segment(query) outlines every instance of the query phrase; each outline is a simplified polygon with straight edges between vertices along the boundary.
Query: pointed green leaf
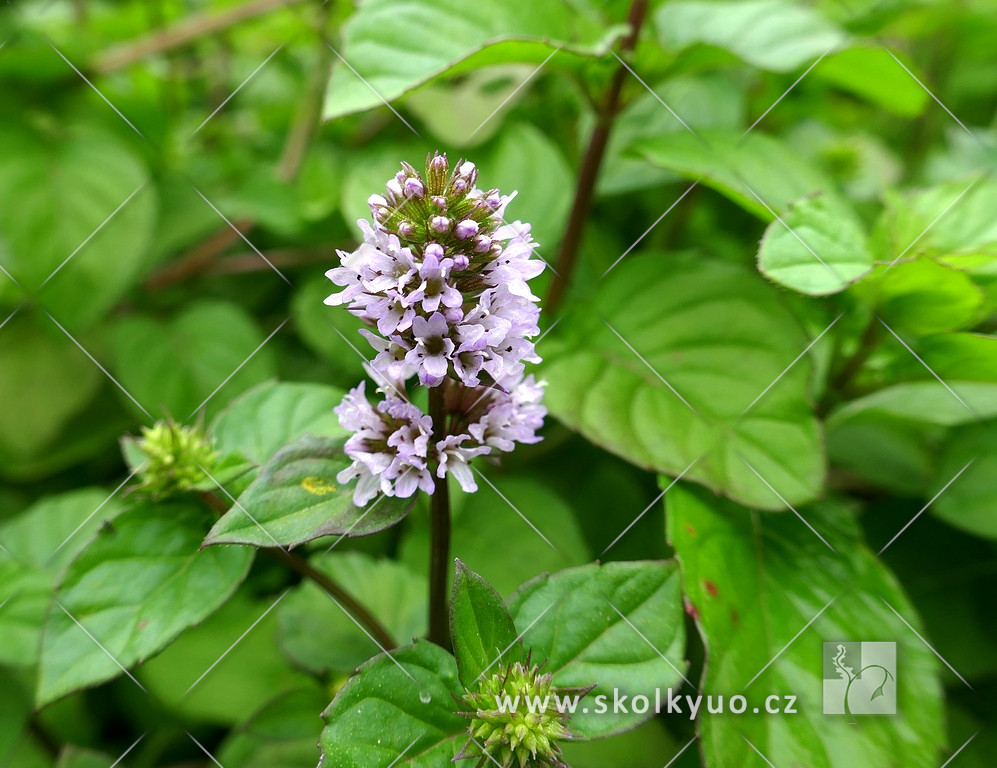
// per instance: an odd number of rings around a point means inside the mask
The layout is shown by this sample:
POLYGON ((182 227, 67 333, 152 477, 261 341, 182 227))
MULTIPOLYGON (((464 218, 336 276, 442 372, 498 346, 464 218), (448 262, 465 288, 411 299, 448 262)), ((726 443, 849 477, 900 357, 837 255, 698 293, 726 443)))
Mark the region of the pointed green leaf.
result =
POLYGON ((508 602, 517 627, 524 633, 523 644, 537 663, 547 660, 545 671, 552 673, 556 687, 585 687, 598 684, 584 701, 590 711, 578 711, 572 718, 572 731, 586 738, 597 738, 634 727, 654 714, 655 690, 681 687, 684 668, 685 631, 679 576, 675 562, 640 561, 593 564, 545 575, 525 584, 508 602), (623 695, 649 697, 649 712, 613 711, 614 687, 623 695), (598 712, 597 696, 607 696, 608 711, 598 712))
POLYGON ((343 440, 306 435, 282 448, 270 459, 233 507, 212 528, 204 544, 250 544, 263 547, 293 546, 327 535, 367 535, 387 528, 404 518, 415 499, 379 496, 361 508, 353 503, 354 483, 342 485, 336 480, 337 474, 352 463, 343 451, 343 440))
POLYGON ((313 383, 281 382, 270 381, 257 386, 239 396, 215 418, 209 431, 217 450, 223 454, 238 453, 260 465, 265 464, 282 446, 309 433, 324 437, 346 436, 333 409, 341 403, 344 392, 337 388, 313 383))
POLYGON ((851 208, 822 195, 796 200, 781 218, 768 224, 758 251, 758 263, 760 271, 775 282, 804 294, 820 296, 839 292, 872 270, 873 260, 861 224, 851 208))
POLYGON ((228 598, 245 577, 254 556, 250 549, 227 547, 199 551, 207 521, 205 512, 197 505, 140 503, 114 519, 70 565, 56 595, 57 603, 50 608, 42 641, 40 671, 36 699, 41 706, 73 691, 103 682, 159 652, 186 628, 203 620, 228 598))
POLYGON ((522 660, 523 655, 522 642, 518 637, 516 627, 502 597, 488 582, 457 558, 450 604, 450 631, 461 684, 468 688, 473 688, 479 677, 487 671, 494 672, 499 664, 522 660))
POLYGON ((454 658, 442 648, 426 641, 420 641, 378 656, 364 664, 339 692, 323 715, 328 724, 322 734, 320 744, 323 756, 322 768, 438 768, 449 765, 466 737, 467 721, 455 713, 457 706, 453 697, 463 695, 454 658))

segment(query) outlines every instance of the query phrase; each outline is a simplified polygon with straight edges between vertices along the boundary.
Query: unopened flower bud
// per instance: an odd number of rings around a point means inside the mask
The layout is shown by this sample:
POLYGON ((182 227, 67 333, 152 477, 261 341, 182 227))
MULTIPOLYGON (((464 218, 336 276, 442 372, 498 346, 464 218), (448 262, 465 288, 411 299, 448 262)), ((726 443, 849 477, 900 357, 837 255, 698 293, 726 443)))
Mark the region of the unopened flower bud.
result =
POLYGON ((466 240, 477 234, 479 227, 478 223, 471 219, 465 219, 457 224, 455 231, 456 237, 460 240, 466 240))
POLYGON ((422 181, 416 177, 410 177, 404 180, 404 190, 406 197, 413 198, 421 198, 425 192, 425 188, 422 181))
POLYGON ((407 220, 399 223, 397 227, 398 233, 402 238, 411 239, 415 236, 415 227, 413 223, 407 220))
POLYGON ((469 258, 464 254, 460 253, 453 256, 453 269, 456 271, 462 271, 467 269, 469 265, 469 258))
POLYGON ((443 196, 438 195, 431 197, 432 201, 436 208, 442 212, 447 210, 447 199, 443 196))
POLYGON ((456 178, 451 185, 452 192, 457 195, 462 195, 466 193, 470 187, 467 181, 462 178, 456 178))
POLYGON ((492 243, 491 238, 486 235, 479 235, 474 238, 473 246, 475 253, 487 253, 491 247, 492 243))
POLYGON ((430 226, 433 231, 442 234, 447 232, 450 227, 450 220, 443 216, 435 216, 431 218, 430 226))
POLYGON ((443 259, 444 255, 444 249, 439 243, 430 243, 426 245, 424 253, 428 257, 433 257, 439 261, 443 259))
POLYGON ((144 458, 138 473, 142 489, 148 491, 156 498, 193 490, 200 484, 208 480, 205 471, 211 471, 219 458, 210 441, 197 427, 186 427, 173 422, 159 421, 153 427, 143 427, 141 439, 128 438, 124 439, 135 446, 144 458))

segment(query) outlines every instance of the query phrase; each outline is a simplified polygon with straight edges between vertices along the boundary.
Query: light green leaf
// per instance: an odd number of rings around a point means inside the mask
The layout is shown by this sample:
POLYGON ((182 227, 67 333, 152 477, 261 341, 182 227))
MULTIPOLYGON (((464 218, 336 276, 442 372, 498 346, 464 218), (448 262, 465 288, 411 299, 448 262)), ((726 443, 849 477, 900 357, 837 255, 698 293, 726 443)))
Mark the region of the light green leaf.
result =
POLYGON ((701 0, 675 0, 661 6, 654 16, 659 40, 663 46, 677 52, 697 43, 721 47, 758 68, 780 72, 787 72, 812 62, 830 49, 840 47, 846 43, 848 37, 832 23, 821 16, 817 10, 784 0, 723 0, 716 2, 701 0))
POLYGON ((361 508, 353 503, 353 482, 341 487, 335 476, 352 463, 343 451, 343 440, 306 435, 279 450, 240 497, 235 506, 214 525, 205 541, 205 545, 226 544, 250 544, 263 547, 296 545, 327 535, 368 535, 395 524, 407 514, 414 502, 413 498, 379 496, 361 508))
MULTIPOLYGON (((882 47, 854 47, 826 56, 812 72, 815 76, 901 116, 912 117, 921 113, 928 102, 929 96, 923 87, 882 47)), ((909 62, 905 62, 906 66, 916 72, 916 68, 909 62)))
POLYGON ((745 503, 768 509, 785 510, 785 505, 759 475, 792 505, 813 498, 820 492, 825 471, 821 433, 806 395, 811 364, 804 358, 792 364, 808 344, 793 319, 762 279, 734 265, 705 261, 693 263, 664 255, 630 256, 612 272, 594 301, 573 315, 545 341, 543 375, 549 382, 544 401, 553 415, 594 442, 640 466, 696 480, 745 503))
POLYGON ((115 370, 124 388, 145 408, 157 417, 168 415, 180 421, 185 420, 207 400, 206 411, 214 414, 231 395, 276 374, 273 351, 265 346, 254 353, 265 338, 245 310, 234 304, 216 301, 203 301, 193 305, 167 323, 140 316, 125 317, 114 329, 113 342, 116 363, 115 370))
POLYGON ((369 660, 339 692, 324 714, 328 725, 322 734, 320 744, 323 755, 323 768, 388 768, 392 766, 411 768, 438 768, 449 764, 466 738, 467 721, 455 713, 454 697, 463 695, 454 658, 440 647, 426 641, 417 641, 414 645, 403 647, 369 660))
POLYGON ((644 92, 627 105, 615 120, 597 183, 597 190, 603 194, 617 194, 658 186, 675 178, 669 170, 649 165, 646 161, 626 156, 626 149, 640 139, 647 139, 688 130, 662 103, 667 104, 692 130, 735 130, 743 125, 746 109, 745 91, 727 73, 707 72, 671 77, 660 83, 652 83, 654 93, 644 92))
POLYGON ((983 318, 984 294, 967 273, 924 257, 880 267, 854 287, 854 293, 866 303, 875 307, 878 316, 898 333, 908 332, 918 335, 937 333, 971 327, 983 318))
POLYGON ((241 548, 199 549, 206 521, 202 511, 182 504, 139 504, 116 518, 70 565, 55 596, 59 603, 49 611, 42 642, 41 663, 36 699, 41 706, 68 693, 111 679, 122 672, 118 664, 126 668, 149 658, 171 642, 181 631, 207 617, 223 603, 247 574, 254 552, 241 548))
POLYGON ((210 427, 209 433, 214 440, 216 450, 224 454, 237 453, 262 466, 283 446, 309 433, 323 437, 337 437, 346 435, 332 410, 341 403, 344 393, 340 389, 319 384, 290 382, 266 382, 248 391, 233 401, 219 414, 210 427))
MULTIPOLYGON (((285 598, 278 609, 279 634, 278 639, 281 650, 298 666, 317 675, 331 671, 347 675, 380 650, 372 639, 318 586, 310 581, 304 581, 285 598)), ((406 643, 426 632, 428 589, 425 576, 389 559, 376 559, 361 552, 335 552, 313 556, 309 562, 349 592, 379 620, 398 642, 406 643)))
POLYGON ((568 740, 561 742, 565 761, 573 768, 662 768, 662 759, 668 755, 677 755, 684 745, 670 735, 660 720, 656 718, 630 731, 590 742, 568 740))
POLYGON ((316 735, 321 726, 321 713, 327 699, 315 685, 291 691, 274 698, 238 728, 232 731, 217 752, 217 761, 226 768, 296 768, 316 762, 318 755, 316 735))
POLYGON ((632 728, 654 714, 655 689, 680 688, 684 669, 684 621, 678 570, 674 561, 637 561, 587 565, 540 577, 524 585, 508 602, 517 628, 524 633, 523 644, 536 660, 548 660, 544 671, 552 673, 556 687, 586 687, 599 684, 582 703, 582 708, 572 718, 572 731, 586 738, 596 738, 632 728), (649 696, 650 713, 613 711, 614 688, 628 696, 649 696), (599 712, 598 696, 606 696, 609 711, 599 712))
POLYGON ((943 383, 933 380, 928 381, 908 382, 889 387, 849 402, 834 412, 827 423, 828 429, 837 428, 861 415, 874 414, 884 414, 922 423, 946 426, 956 426, 977 420, 997 417, 997 383, 973 381, 947 380, 943 383))
POLYGON ((764 221, 770 221, 774 218, 768 208, 780 213, 786 210, 791 202, 820 192, 830 197, 834 195, 831 183, 817 168, 804 162, 798 153, 779 140, 757 131, 742 136, 739 132, 716 130, 702 130, 693 135, 686 131, 640 140, 631 149, 652 164, 694 179, 702 178, 702 183, 713 188, 764 221))
POLYGON ((765 275, 781 285, 811 296, 820 296, 838 292, 873 269, 873 260, 861 223, 850 208, 821 195, 795 201, 781 219, 770 223, 761 242, 758 254, 759 269, 765 275))
POLYGON ((523 647, 513 620, 500 594, 481 577, 457 559, 453 586, 450 601, 450 632, 460 680, 465 687, 472 688, 486 670, 495 670, 498 664, 523 660, 523 647))
POLYGON ((379 106, 385 101, 390 102, 440 74, 464 72, 490 65, 525 62, 538 65, 557 48, 563 49, 556 55, 563 60, 581 55, 601 55, 626 29, 619 26, 607 28, 601 21, 564 3, 532 3, 523 1, 464 3, 455 0, 368 0, 352 15, 343 30, 343 42, 338 52, 351 66, 336 65, 326 93, 324 116, 329 119, 379 106), (413 34, 412 29, 432 30, 432 34, 413 34))
POLYGON ((816 768, 844 768, 858 764, 936 768, 943 739, 942 691, 936 661, 927 645, 890 610, 890 605, 917 629, 919 620, 892 573, 879 563, 863 543, 850 511, 834 504, 823 504, 800 511, 834 549, 834 553, 795 516, 763 516, 697 489, 679 485, 666 496, 668 534, 680 560, 685 593, 704 637, 708 652, 702 694, 745 697, 749 711, 742 715, 699 713, 697 724, 706 763, 717 768, 743 766, 747 740, 774 766, 806 765, 816 768), (823 671, 822 642, 896 641, 898 662, 895 676, 897 715, 886 717, 858 717, 860 725, 850 724, 848 717, 822 714, 822 682, 840 683, 833 671, 823 671), (766 696, 779 696, 778 707, 785 708, 787 694, 795 697, 796 714, 765 714, 766 696))
POLYGON ((73 332, 97 320, 120 298, 143 269, 156 215, 156 192, 141 159, 130 146, 111 134, 74 126, 67 130, 50 125, 51 136, 27 131, 6 123, 0 132, 0 141, 6 160, 0 171, 0 243, 0 254, 5 254, 3 266, 30 292, 39 291, 39 301, 73 332))
POLYGON ((947 522, 974 535, 997 539, 997 501, 993 489, 993 479, 997 473, 997 422, 990 421, 958 427, 951 431, 941 449, 937 469, 931 481, 928 498, 937 497, 931 507, 933 513, 947 522))
POLYGON ((29 458, 40 453, 56 440, 67 421, 82 410, 101 387, 103 373, 52 324, 46 329, 32 318, 19 314, 5 324, 0 342, 0 401, 7 404, 0 426, 0 474, 4 474, 9 460, 29 458))

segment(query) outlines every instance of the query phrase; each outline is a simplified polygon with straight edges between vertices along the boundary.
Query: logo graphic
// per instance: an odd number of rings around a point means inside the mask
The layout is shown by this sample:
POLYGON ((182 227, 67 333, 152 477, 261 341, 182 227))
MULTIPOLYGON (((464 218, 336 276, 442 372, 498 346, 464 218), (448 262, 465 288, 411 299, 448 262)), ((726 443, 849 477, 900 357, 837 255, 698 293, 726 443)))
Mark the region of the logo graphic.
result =
POLYGON ((888 715, 897 713, 896 660, 896 642, 823 642, 823 713, 833 715, 888 715))

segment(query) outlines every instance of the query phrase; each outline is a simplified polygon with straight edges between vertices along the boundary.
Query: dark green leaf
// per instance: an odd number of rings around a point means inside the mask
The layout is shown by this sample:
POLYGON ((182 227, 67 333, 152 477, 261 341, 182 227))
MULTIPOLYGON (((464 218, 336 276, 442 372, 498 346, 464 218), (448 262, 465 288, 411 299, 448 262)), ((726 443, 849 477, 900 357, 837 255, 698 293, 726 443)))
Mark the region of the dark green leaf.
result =
POLYGON ((294 690, 276 697, 230 734, 216 753, 218 761, 227 768, 296 768, 316 762, 318 755, 316 734, 321 729, 321 712, 326 703, 326 696, 315 686, 294 690))
POLYGON ((997 497, 994 493, 994 478, 997 474, 997 422, 990 421, 966 425, 952 430, 941 449, 937 467, 926 494, 930 498, 936 498, 931 508, 934 514, 953 525, 975 535, 997 539, 997 497))
POLYGON ((366 663, 340 691, 324 714, 328 725, 322 734, 320 745, 323 753, 323 768, 388 768, 392 766, 411 768, 439 768, 450 763, 466 736, 467 721, 454 712, 456 705, 452 697, 463 695, 454 658, 440 647, 426 641, 419 642, 378 656, 366 663))
POLYGON ((125 669, 154 655, 188 627, 206 618, 224 602, 246 575, 253 558, 252 550, 228 547, 199 551, 206 519, 201 509, 178 504, 140 504, 119 516, 70 564, 56 596, 58 603, 50 609, 42 641, 37 700, 41 706, 70 692, 114 678, 125 669))
POLYGON ((763 516, 692 487, 679 486, 666 497, 668 532, 682 566, 683 587, 708 649, 703 695, 744 695, 750 708, 743 716, 714 715, 701 711, 697 722, 705 761, 718 768, 743 766, 747 739, 774 766, 804 765, 825 768, 853 766, 858 754, 863 764, 938 768, 943 740, 939 667, 930 649, 887 606, 891 606, 916 628, 920 621, 892 574, 866 549, 849 510, 829 502, 800 511, 834 549, 834 553, 796 516, 763 516), (822 714, 822 641, 897 641, 898 669, 895 679, 898 714, 887 717, 860 717, 860 725, 849 724, 847 717, 822 714), (795 696, 797 714, 764 714, 765 699, 769 696, 795 696))
POLYGON ((361 508, 353 503, 353 484, 340 485, 335 476, 352 463, 343 451, 343 440, 306 435, 278 451, 228 512, 212 528, 204 544, 252 544, 258 546, 293 546, 327 535, 366 535, 394 525, 408 513, 415 499, 379 496, 361 508))
POLYGON ((500 663, 508 664, 523 659, 523 649, 514 622, 500 594, 479 575, 468 568, 461 560, 457 559, 450 603, 450 630, 460 681, 467 688, 473 688, 480 676, 500 663))

